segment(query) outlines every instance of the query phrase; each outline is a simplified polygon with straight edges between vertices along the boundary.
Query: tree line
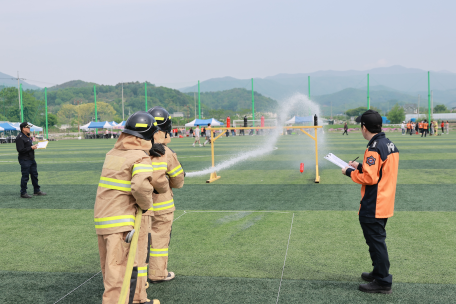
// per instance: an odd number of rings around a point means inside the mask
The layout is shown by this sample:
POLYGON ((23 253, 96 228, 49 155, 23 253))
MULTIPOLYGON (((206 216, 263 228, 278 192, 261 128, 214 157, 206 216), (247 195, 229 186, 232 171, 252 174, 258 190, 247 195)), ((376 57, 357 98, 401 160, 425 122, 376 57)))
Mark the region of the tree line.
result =
MULTIPOLYGON (((50 88, 47 91, 48 117, 49 125, 55 125, 68 124, 74 126, 81 125, 94 120, 95 115, 93 83, 89 83, 81 81, 73 81, 50 88)), ((204 118, 210 118, 223 119, 227 116, 239 116, 251 113, 251 91, 243 89, 233 89, 225 91, 201 93, 201 107, 204 118)), ((170 113, 183 112, 184 119, 172 119, 180 123, 192 120, 199 105, 195 101, 193 93, 183 93, 177 90, 164 87, 159 87, 147 82, 147 107, 160 106, 166 108, 170 113)), ((122 121, 122 84, 112 85, 96 85, 97 111, 98 121, 122 121)), ((45 113, 44 90, 25 90, 22 95, 24 107, 24 119, 34 124, 42 126, 45 124, 45 113)), ((124 109, 125 119, 132 113, 145 110, 145 84, 138 82, 123 83, 124 109)), ((0 120, 20 121, 20 112, 17 88, 7 87, 0 90, 0 120)), ((273 112, 277 106, 277 102, 260 94, 255 93, 255 107, 257 112, 273 112)))

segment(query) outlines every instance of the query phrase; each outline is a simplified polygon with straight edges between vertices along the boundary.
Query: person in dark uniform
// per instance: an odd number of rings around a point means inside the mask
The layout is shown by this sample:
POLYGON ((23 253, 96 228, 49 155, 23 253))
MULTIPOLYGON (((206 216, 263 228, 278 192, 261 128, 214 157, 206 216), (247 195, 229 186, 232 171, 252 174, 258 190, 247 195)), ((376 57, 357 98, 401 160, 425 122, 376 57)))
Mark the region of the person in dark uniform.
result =
POLYGON ((348 137, 348 125, 346 121, 343 128, 344 130, 344 131, 342 135, 347 134, 348 137))
POLYGON ((22 178, 21 179, 21 187, 20 198, 29 198, 33 197, 27 193, 27 184, 29 179, 29 175, 31 176, 32 182, 34 189, 34 195, 43 196, 47 193, 42 192, 38 183, 38 177, 37 164, 35 160, 34 154, 34 150, 37 149, 37 145, 33 145, 33 141, 30 137, 30 129, 31 125, 26 122, 22 122, 20 126, 21 132, 16 138, 16 147, 18 154, 18 160, 21 167, 22 178))
POLYGON ((386 233, 385 228, 388 218, 393 217, 399 159, 399 150, 385 135, 381 130, 382 126, 382 118, 378 112, 369 110, 357 118, 357 122, 361 122, 362 132, 364 139, 369 140, 362 164, 355 162, 349 162, 349 167, 342 169, 342 174, 349 176, 354 182, 362 185, 361 192, 362 197, 359 210, 359 220, 369 251, 373 267, 373 271, 362 273, 361 278, 370 283, 359 285, 359 290, 369 293, 378 293, 391 294, 392 276, 389 272, 390 265, 386 243, 386 233))
MULTIPOLYGON (((247 127, 247 118, 245 115, 243 119, 244 121, 243 127, 247 127)), ((245 130, 243 129, 240 130, 240 135, 243 134, 241 135, 245 136, 245 130)))

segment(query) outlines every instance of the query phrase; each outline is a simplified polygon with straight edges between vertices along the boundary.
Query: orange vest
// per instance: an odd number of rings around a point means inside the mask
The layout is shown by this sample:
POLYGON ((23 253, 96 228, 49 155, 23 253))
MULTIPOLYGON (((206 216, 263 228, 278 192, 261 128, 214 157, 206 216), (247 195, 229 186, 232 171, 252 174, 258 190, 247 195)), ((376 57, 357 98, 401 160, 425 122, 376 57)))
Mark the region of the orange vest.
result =
POLYGON ((428 129, 428 123, 424 123, 424 124, 423 128, 426 129, 428 129))
POLYGON ((407 123, 407 129, 411 129, 411 124, 409 123, 407 123))

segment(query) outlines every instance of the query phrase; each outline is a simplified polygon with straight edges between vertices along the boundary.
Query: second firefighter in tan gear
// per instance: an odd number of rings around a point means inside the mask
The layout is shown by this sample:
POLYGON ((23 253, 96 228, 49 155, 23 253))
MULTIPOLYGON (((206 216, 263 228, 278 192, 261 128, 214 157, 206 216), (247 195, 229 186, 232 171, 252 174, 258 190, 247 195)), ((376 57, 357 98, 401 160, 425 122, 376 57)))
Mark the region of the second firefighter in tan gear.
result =
POLYGON ((152 243, 150 248, 149 267, 148 277, 152 282, 172 280, 175 274, 167 270, 170 239, 175 208, 174 204, 172 188, 181 188, 184 183, 184 172, 182 167, 177 158, 176 153, 165 145, 171 141, 164 131, 158 131, 154 136, 154 143, 158 143, 163 144, 166 153, 160 157, 151 157, 152 165, 154 169, 153 178, 157 183, 167 182, 167 191, 162 193, 154 191, 153 195, 153 206, 154 214, 152 217, 151 229, 152 243))

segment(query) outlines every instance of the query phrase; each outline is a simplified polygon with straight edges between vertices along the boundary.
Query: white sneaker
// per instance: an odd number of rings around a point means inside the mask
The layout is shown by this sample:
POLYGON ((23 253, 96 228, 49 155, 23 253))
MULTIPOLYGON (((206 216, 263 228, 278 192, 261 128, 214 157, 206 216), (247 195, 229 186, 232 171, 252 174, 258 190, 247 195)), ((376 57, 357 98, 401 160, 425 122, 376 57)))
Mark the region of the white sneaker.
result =
POLYGON ((204 146, 200 144, 199 146, 201 147, 204 146))
POLYGON ((194 147, 195 147, 195 144, 191 145, 194 147))

